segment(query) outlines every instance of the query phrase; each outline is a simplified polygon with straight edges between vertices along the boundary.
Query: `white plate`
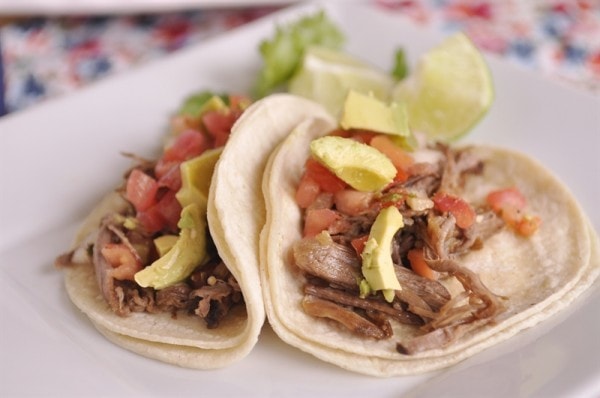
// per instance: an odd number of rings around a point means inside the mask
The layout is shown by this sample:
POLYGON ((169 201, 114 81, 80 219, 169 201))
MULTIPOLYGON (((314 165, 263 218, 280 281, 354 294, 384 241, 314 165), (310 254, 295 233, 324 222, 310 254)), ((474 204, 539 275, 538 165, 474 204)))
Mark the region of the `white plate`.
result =
MULTIPOLYGON (((600 332, 600 293, 597 285, 570 310, 444 372, 413 377, 376 379, 346 372, 284 345, 267 326, 255 350, 244 361, 223 370, 202 372, 183 369, 146 359, 112 345, 71 305, 63 289, 60 272, 52 267, 53 258, 69 245, 77 224, 102 194, 119 182, 121 174, 129 164, 118 152, 131 151, 147 157, 156 153, 167 117, 187 94, 200 89, 247 91, 259 67, 258 41, 274 32, 274 22, 283 23, 317 7, 312 5, 287 10, 243 27, 197 47, 184 50, 167 59, 102 81, 73 95, 56 99, 0 120, 0 306, 2 333, 0 340, 0 395, 111 396, 191 395, 222 396, 397 396, 403 393, 416 396, 599 396, 600 388, 599 336, 600 332)), ((541 160, 570 186, 591 218, 596 230, 600 229, 600 212, 597 205, 600 194, 598 98, 557 85, 495 59, 488 59, 496 82, 497 98, 492 110, 467 140, 500 144, 527 152, 541 160)), ((366 5, 326 3, 324 9, 348 34, 348 50, 389 69, 394 48, 402 44, 412 60, 440 40, 440 36, 366 5)))
POLYGON ((249 7, 276 5, 287 5, 295 0, 0 0, 0 15, 65 15, 88 14, 120 14, 143 13, 169 12, 178 10, 212 8, 249 7))

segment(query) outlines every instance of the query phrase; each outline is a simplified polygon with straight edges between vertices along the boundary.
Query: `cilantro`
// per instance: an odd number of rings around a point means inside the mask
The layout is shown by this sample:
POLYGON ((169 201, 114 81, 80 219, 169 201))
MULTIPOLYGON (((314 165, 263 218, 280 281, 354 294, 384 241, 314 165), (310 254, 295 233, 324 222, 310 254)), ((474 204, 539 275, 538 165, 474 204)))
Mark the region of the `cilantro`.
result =
POLYGON ((340 49, 344 41, 344 37, 340 30, 329 20, 323 11, 315 15, 305 17, 287 26, 278 26, 274 38, 262 41, 259 48, 264 64, 254 88, 255 95, 260 98, 288 82, 300 64, 306 48, 312 45, 317 45, 333 49, 340 49))
POLYGON ((401 48, 396 50, 395 57, 395 61, 394 66, 391 73, 394 78, 399 81, 405 78, 409 74, 409 70, 404 50, 401 48))

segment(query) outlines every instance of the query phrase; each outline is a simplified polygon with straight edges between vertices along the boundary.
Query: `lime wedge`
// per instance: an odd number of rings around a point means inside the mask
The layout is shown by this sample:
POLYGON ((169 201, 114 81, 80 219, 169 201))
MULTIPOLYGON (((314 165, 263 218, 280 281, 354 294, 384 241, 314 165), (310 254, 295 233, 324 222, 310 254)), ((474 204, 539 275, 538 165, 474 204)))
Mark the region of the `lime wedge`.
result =
POLYGON ((494 92, 491 74, 481 54, 467 36, 462 33, 458 33, 449 37, 422 57, 414 73, 395 87, 392 94, 393 100, 404 101, 407 105, 410 125, 413 131, 422 132, 434 139, 449 141, 456 139, 471 130, 476 123, 485 115, 493 102, 494 92))
POLYGON ((383 71, 346 53, 320 47, 308 47, 299 69, 291 79, 288 90, 292 94, 298 95, 315 101, 321 104, 334 116, 338 116, 340 112, 346 96, 351 89, 364 94, 371 94, 381 100, 388 100, 394 81, 392 77, 383 71))

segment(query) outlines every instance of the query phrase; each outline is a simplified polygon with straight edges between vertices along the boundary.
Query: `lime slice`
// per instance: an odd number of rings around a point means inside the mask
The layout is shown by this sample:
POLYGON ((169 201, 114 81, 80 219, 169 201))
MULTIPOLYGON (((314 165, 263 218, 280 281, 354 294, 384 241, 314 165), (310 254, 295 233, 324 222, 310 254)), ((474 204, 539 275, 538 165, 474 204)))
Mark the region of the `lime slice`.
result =
POLYGON ((493 101, 494 92, 491 74, 481 54, 467 36, 462 33, 458 33, 449 37, 443 42, 423 56, 414 74, 402 81, 394 88, 392 96, 395 101, 406 101, 411 128, 415 131, 420 131, 435 139, 446 141, 454 140, 468 132, 486 113, 493 101))
POLYGON ((380 100, 387 100, 395 81, 387 73, 346 53, 320 47, 309 47, 306 51, 300 67, 290 82, 288 90, 290 93, 311 99, 321 104, 334 116, 338 116, 349 90, 353 90, 365 94, 370 93, 380 100))

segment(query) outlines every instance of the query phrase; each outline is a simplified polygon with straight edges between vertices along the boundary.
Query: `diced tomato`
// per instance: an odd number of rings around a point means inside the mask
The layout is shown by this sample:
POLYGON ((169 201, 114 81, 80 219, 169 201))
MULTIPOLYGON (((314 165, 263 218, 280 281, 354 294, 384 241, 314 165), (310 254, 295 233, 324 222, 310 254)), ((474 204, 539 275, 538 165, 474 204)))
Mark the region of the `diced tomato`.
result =
POLYGON ((409 176, 409 169, 414 163, 413 157, 400 147, 393 142, 388 136, 381 134, 374 136, 370 143, 370 145, 378 150, 388 157, 391 160, 397 171, 394 181, 403 182, 407 180, 409 176))
POLYGON ((352 246, 358 255, 360 256, 364 250, 365 245, 369 238, 369 235, 365 235, 360 237, 359 237, 352 240, 351 243, 352 246))
POLYGON ((313 180, 305 174, 304 174, 300 181, 300 182, 296 191, 295 199, 300 208, 306 208, 310 206, 316 199, 320 192, 319 184, 313 180))
POLYGON ((541 218, 537 216, 526 215, 519 220, 515 225, 515 229, 518 234, 525 237, 528 237, 532 235, 538 230, 541 223, 541 218))
POLYGON ((178 230, 177 226, 182 208, 175 195, 177 191, 167 191, 153 206, 143 211, 139 211, 136 216, 137 219, 145 230, 152 234, 164 230, 174 232, 178 230))
POLYGON ((424 258, 423 249, 413 249, 408 252, 407 256, 409 260, 412 270, 417 274, 424 277, 432 280, 436 279, 434 271, 430 268, 424 258))
POLYGON ((350 138, 351 136, 351 132, 348 130, 346 130, 339 128, 332 131, 327 135, 331 136, 335 136, 345 138, 350 138))
POLYGON ((157 202, 156 206, 161 216, 164 221, 165 226, 172 231, 177 231, 177 224, 180 218, 182 208, 180 203, 176 198, 176 191, 169 191, 157 202))
POLYGON ((354 130, 350 130, 350 138, 351 138, 359 142, 367 144, 370 144, 371 140, 378 134, 371 131, 370 131, 359 129, 352 129, 354 130))
POLYGON ((136 217, 138 221, 144 230, 151 234, 153 234, 162 230, 165 224, 165 220, 160 212, 158 207, 155 205, 143 211, 137 212, 136 217))
POLYGON ((210 140, 205 135, 198 131, 189 129, 185 131, 178 136, 170 147, 166 149, 161 159, 166 162, 173 161, 182 161, 187 160, 199 155, 211 147, 210 140))
POLYGON ((156 180, 139 169, 133 169, 127 180, 126 187, 126 197, 128 201, 132 203, 137 211, 144 211, 157 202, 155 198, 158 190, 158 184, 156 180))
POLYGON ((165 173, 161 175, 157 182, 159 187, 165 187, 171 190, 176 191, 180 189, 182 184, 180 166, 181 162, 173 162, 170 169, 165 173))
POLYGON ((456 225, 462 228, 468 228, 474 223, 476 214, 471 205, 461 198, 448 194, 440 192, 437 192, 432 198, 436 209, 442 212, 449 212, 456 218, 456 225))
POLYGON ((139 259, 131 250, 131 249, 124 244, 120 243, 108 243, 101 249, 101 253, 109 264, 114 268, 111 273, 114 278, 120 280, 133 280, 135 273, 142 269, 142 265, 139 259))
POLYGON ((178 136, 171 146, 166 149, 164 153, 155 166, 155 174, 161 187, 167 187, 173 190, 178 190, 181 186, 181 177, 179 167, 182 162, 197 156, 204 152, 205 150, 210 148, 210 140, 203 134, 195 130, 187 130, 178 136))
POLYGON ((334 211, 330 209, 316 209, 312 210, 307 210, 304 227, 304 237, 312 237, 325 230, 335 221, 339 218, 339 214, 334 211))
POLYGON ((209 111, 203 114, 202 121, 206 130, 214 139, 213 147, 220 147, 225 145, 229 137, 231 129, 236 119, 235 114, 231 112, 219 110, 209 111))
POLYGON ((179 169, 179 165, 181 164, 181 160, 165 160, 164 158, 160 158, 157 162, 154 169, 156 179, 160 179, 171 171, 172 168, 176 168, 179 169))
POLYGON ((309 158, 306 163, 305 167, 306 169, 305 173, 313 180, 318 183, 320 188, 322 191, 334 193, 338 191, 346 188, 347 184, 324 166, 317 161, 311 158, 309 158))
POLYGON ((522 214, 526 204, 526 198, 516 187, 512 187, 491 192, 487 195, 486 200, 493 210, 502 217, 505 222, 510 226, 519 234, 526 237, 530 236, 536 232, 542 220, 536 216, 522 214))
POLYGON ((345 189, 336 192, 334 195, 334 202, 337 210, 348 215, 357 215, 362 213, 368 209, 373 199, 373 193, 369 192, 362 192, 351 189, 345 189))
POLYGON ((504 210, 510 208, 517 210, 521 210, 525 208, 526 204, 526 199, 520 191, 514 187, 493 191, 488 194, 486 198, 487 202, 495 212, 499 212, 504 210))

